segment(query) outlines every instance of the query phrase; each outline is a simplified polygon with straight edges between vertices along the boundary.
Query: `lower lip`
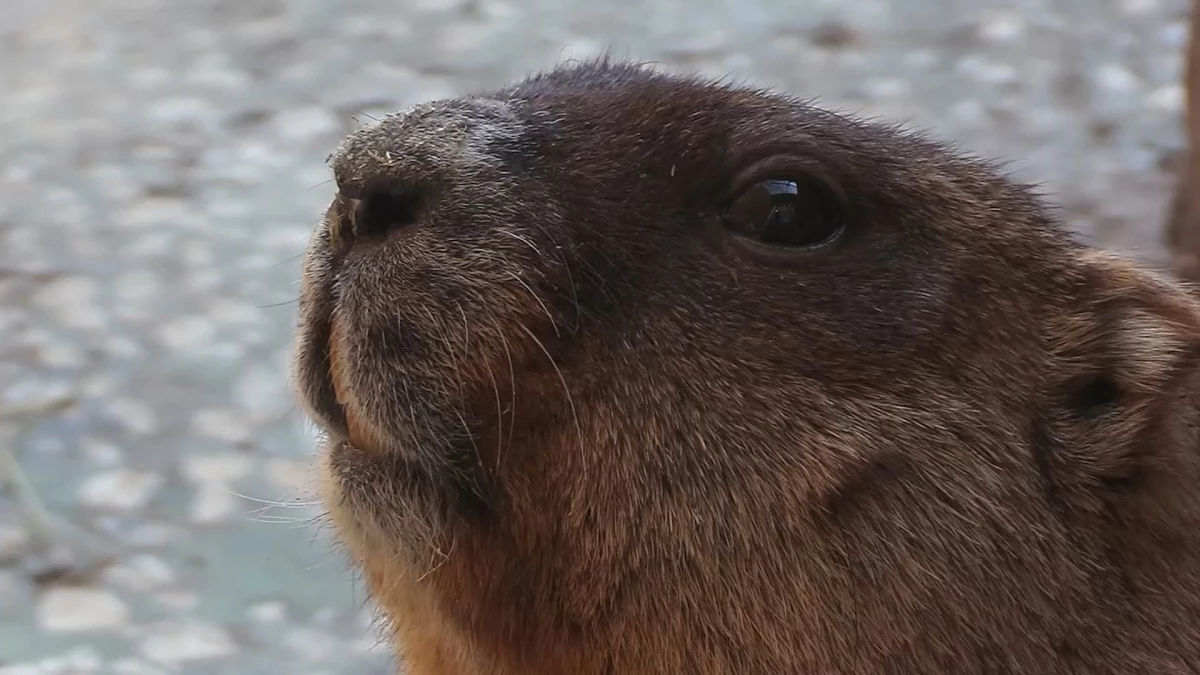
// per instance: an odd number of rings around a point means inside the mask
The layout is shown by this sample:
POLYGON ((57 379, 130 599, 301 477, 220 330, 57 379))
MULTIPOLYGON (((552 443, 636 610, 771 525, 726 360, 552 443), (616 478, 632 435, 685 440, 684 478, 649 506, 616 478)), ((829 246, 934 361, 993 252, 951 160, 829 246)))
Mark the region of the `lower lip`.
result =
POLYGON ((335 399, 341 407, 348 434, 342 441, 356 448, 369 448, 373 445, 367 441, 371 436, 366 426, 362 424, 348 386, 349 378, 349 365, 343 355, 343 350, 336 347, 343 342, 340 338, 343 327, 336 314, 331 321, 329 349, 330 373, 335 399))

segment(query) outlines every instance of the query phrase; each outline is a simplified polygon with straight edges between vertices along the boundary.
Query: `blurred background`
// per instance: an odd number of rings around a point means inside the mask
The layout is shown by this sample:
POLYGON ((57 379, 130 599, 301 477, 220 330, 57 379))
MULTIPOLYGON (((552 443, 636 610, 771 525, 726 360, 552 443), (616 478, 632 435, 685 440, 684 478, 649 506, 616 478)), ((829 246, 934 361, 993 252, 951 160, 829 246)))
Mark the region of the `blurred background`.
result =
POLYGON ((1 0, 0 16, 0 441, 13 449, 53 516, 66 557, 56 562, 37 555, 11 499, 0 498, 0 673, 161 673, 385 673, 394 668, 379 641, 361 587, 322 528, 311 490, 312 441, 288 389, 286 367, 302 247, 331 195, 325 158, 342 135, 364 120, 422 100, 492 88, 564 60, 610 52, 673 70, 731 77, 818 98, 826 106, 922 127, 971 151, 1008 160, 1014 175, 1040 183, 1084 237, 1155 263, 1165 261, 1159 237, 1183 148, 1181 81, 1189 0, 606 0, 1 0), (60 412, 8 420, 2 411, 63 396, 76 401, 60 412))

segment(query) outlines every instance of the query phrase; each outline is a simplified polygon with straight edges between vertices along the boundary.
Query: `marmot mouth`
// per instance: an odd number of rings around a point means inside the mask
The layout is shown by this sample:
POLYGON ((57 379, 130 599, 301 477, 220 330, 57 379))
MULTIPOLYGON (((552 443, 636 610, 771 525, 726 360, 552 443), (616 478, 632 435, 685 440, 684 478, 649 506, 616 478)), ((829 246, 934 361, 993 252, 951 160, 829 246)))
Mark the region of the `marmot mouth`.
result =
POLYGON ((332 394, 330 403, 336 406, 340 421, 344 424, 344 440, 353 448, 370 451, 379 449, 384 445, 375 426, 370 423, 362 412, 362 407, 350 383, 353 378, 350 364, 339 345, 345 342, 339 338, 340 331, 344 330, 344 324, 339 322, 336 313, 330 319, 330 332, 326 347, 328 367, 327 377, 332 394))

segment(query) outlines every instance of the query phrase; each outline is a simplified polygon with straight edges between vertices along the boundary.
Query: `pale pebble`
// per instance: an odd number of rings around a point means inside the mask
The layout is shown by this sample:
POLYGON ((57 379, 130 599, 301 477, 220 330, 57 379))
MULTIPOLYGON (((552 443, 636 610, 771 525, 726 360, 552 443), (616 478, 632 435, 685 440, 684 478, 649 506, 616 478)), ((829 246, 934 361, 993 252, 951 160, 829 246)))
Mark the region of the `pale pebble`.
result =
POLYGON ((286 141, 292 142, 308 140, 335 133, 340 130, 340 125, 337 119, 326 109, 314 105, 281 111, 273 120, 276 133, 286 141))
POLYGON ((121 464, 124 457, 124 452, 118 445, 102 441, 87 439, 81 443, 83 453, 91 463, 104 467, 113 467, 121 464))
POLYGON ((288 632, 285 641, 293 651, 298 653, 310 661, 317 661, 327 658, 335 652, 335 644, 326 632, 308 628, 297 628, 288 632))
POLYGON ((1097 69, 1095 79, 1098 85, 1115 92, 1123 92, 1133 90, 1138 85, 1138 78, 1127 69, 1120 65, 1114 64, 1108 64, 1097 69))
POLYGON ((131 591, 141 593, 164 587, 172 583, 176 577, 173 571, 161 558, 146 554, 141 554, 133 557, 122 564, 112 566, 104 572, 104 576, 107 581, 115 586, 119 586, 131 591))
POLYGON ((234 453, 191 455, 184 459, 182 469, 184 477, 191 482, 204 484, 211 483, 227 484, 243 479, 251 474, 254 469, 254 458, 245 455, 234 453))
POLYGON ((1122 12, 1129 15, 1144 15, 1158 11, 1160 6, 1158 0, 1120 0, 1119 6, 1122 12))
POLYGON ((140 357, 144 357, 145 351, 139 343, 127 337, 116 335, 108 335, 105 350, 113 357, 121 359, 131 359, 140 357))
MULTIPOLYGON (((175 236, 168 231, 141 233, 128 244, 125 253, 135 258, 162 258, 171 254, 175 244, 175 236)), ((172 223, 172 230, 177 228, 178 223, 172 223)))
MULTIPOLYGON (((287 387, 286 378, 281 376, 279 372, 286 372, 263 366, 248 365, 234 384, 232 392, 233 404, 239 409, 250 411, 259 416, 277 416, 282 414, 293 405, 293 397, 287 387)), ((285 354, 280 367, 286 369, 290 354, 285 354)))
POLYGON ((192 521, 198 524, 214 524, 226 521, 237 512, 238 499, 223 485, 207 483, 199 486, 189 509, 189 516, 192 521))
POLYGON ((189 240, 180 245, 179 257, 182 263, 186 266, 196 268, 206 268, 214 265, 215 255, 210 242, 202 240, 189 240))
POLYGON ((128 511, 138 509, 146 505, 162 484, 161 477, 152 473, 123 468, 96 474, 88 478, 80 487, 78 497, 82 505, 93 508, 128 511))
POLYGON ((168 672, 162 668, 153 665, 143 660, 131 657, 123 657, 111 663, 108 667, 114 675, 164 675, 168 672))
POLYGON ((187 216, 188 204, 182 200, 170 197, 143 198, 125 208, 116 219, 118 224, 125 228, 142 231, 169 226, 174 227, 176 222, 187 216))
POLYGON ((872 98, 892 98, 904 96, 910 93, 912 88, 911 83, 905 79, 893 77, 881 77, 868 80, 864 85, 864 90, 867 95, 872 98))
POLYGON ((44 365, 53 368, 77 368, 83 366, 86 362, 83 352, 72 345, 57 340, 53 340, 42 344, 39 348, 39 356, 44 365))
POLYGON ((177 541, 181 535, 181 530, 169 524, 151 522, 138 525, 131 529, 125 536, 125 540, 131 545, 141 547, 160 547, 177 541))
POLYGON ((1149 94, 1146 100, 1150 106, 1159 110, 1170 113, 1178 113, 1184 108, 1185 92, 1183 87, 1174 84, 1159 88, 1149 94))
POLYGON ((218 111, 213 103, 205 99, 196 97, 174 97, 160 99, 151 105, 147 110, 147 116, 154 121, 169 126, 191 125, 210 126, 213 120, 217 118, 218 111))
POLYGON ((34 302, 38 305, 66 315, 76 312, 89 310, 95 306, 96 300, 97 284, 90 279, 79 276, 68 276, 45 283, 34 295, 34 302))
POLYGON ((145 402, 130 398, 118 398, 108 402, 107 406, 109 414, 128 431, 141 435, 147 435, 153 433, 157 427, 157 417, 153 409, 145 402))
POLYGON ((260 324, 264 318, 263 312, 251 303, 226 297, 219 297, 211 300, 208 305, 208 315, 217 323, 237 328, 241 328, 260 324))
POLYGON ((181 612, 189 612, 194 610, 199 606, 200 602, 199 596, 194 592, 174 590, 161 592, 154 596, 157 601, 165 607, 174 611, 181 612))
POLYGON ((313 489, 313 483, 314 475, 310 461, 287 458, 272 458, 265 461, 265 475, 272 483, 287 493, 293 495, 309 494, 313 489))
POLYGON ((194 412, 191 422, 191 430, 198 435, 228 443, 234 443, 247 440, 252 435, 252 430, 248 422, 240 412, 229 409, 205 409, 194 412))
POLYGON ((176 351, 193 351, 210 345, 215 340, 215 327, 211 319, 205 316, 195 315, 179 317, 168 322, 160 327, 156 334, 159 342, 169 349, 176 351))
POLYGON ((979 27, 979 34, 986 40, 998 42, 1008 42, 1021 37, 1024 32, 1024 23, 1019 13, 1012 11, 1001 11, 993 14, 984 20, 979 27))
POLYGON ((236 645, 228 633, 216 625, 195 621, 165 623, 152 627, 148 636, 141 641, 139 649, 142 656, 152 661, 164 664, 173 664, 217 658, 234 654, 237 650, 236 645))
POLYGON ((252 620, 259 623, 278 623, 284 621, 287 617, 287 606, 282 601, 264 601, 253 605, 247 609, 247 616, 252 620))
POLYGON ((209 87, 226 90, 239 90, 244 89, 252 83, 251 77, 242 71, 227 67, 213 65, 193 69, 188 76, 189 82, 198 87, 209 87))
POLYGON ((73 587, 51 587, 38 600, 35 612, 39 626, 44 630, 52 632, 87 632, 113 629, 127 622, 129 618, 129 609, 117 595, 105 589, 73 587))

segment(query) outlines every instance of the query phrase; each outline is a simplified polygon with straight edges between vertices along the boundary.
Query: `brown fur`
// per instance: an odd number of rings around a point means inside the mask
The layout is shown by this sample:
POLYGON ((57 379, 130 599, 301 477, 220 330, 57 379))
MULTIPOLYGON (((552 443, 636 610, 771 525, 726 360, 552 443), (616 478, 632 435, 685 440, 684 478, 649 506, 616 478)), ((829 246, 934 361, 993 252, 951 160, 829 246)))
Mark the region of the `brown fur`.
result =
POLYGON ((1200 670, 1200 471, 1196 426, 1200 312, 1185 291, 1130 264, 1078 245, 1032 193, 984 163, 914 134, 840 117, 776 94, 662 75, 629 65, 598 62, 554 71, 487 96, 429 103, 352 133, 331 158, 340 194, 314 235, 306 261, 294 370, 301 398, 330 438, 324 453, 326 499, 336 528, 393 627, 396 648, 413 675, 898 673, 1186 673, 1200 670), (711 219, 748 169, 765 161, 791 177, 820 179, 839 200, 848 229, 836 246, 769 256, 741 245, 711 219))

